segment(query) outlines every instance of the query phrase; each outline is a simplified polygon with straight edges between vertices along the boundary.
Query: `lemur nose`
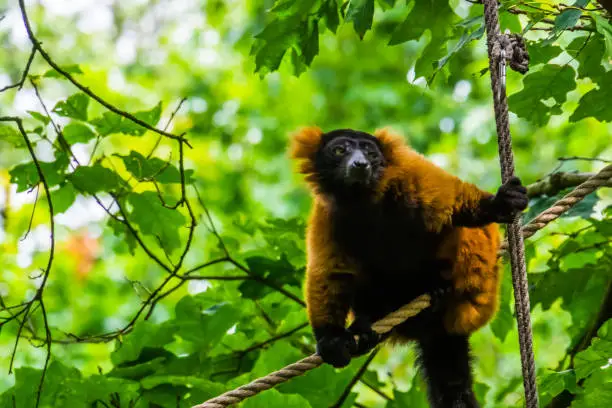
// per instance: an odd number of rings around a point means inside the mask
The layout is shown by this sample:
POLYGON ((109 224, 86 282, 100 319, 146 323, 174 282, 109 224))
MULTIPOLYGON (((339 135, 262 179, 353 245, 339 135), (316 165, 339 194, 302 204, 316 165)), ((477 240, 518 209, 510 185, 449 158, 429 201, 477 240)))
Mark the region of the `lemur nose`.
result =
POLYGON ((370 165, 369 164, 367 161, 358 160, 356 161, 355 161, 351 164, 356 168, 366 168, 370 165))

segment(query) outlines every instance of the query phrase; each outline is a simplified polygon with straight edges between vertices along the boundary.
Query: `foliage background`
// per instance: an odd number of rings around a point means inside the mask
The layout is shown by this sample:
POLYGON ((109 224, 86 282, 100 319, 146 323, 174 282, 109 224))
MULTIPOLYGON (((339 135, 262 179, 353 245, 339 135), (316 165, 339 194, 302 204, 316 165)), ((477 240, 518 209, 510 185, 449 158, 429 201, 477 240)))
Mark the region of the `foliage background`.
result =
MULTIPOLYGON (((30 153, 14 121, 0 123, 0 367, 0 406, 188 407, 283 366, 311 352, 314 345, 301 301, 304 254, 303 233, 310 197, 285 154, 289 134, 301 126, 315 124, 327 129, 350 127, 370 131, 385 125, 401 131, 415 148, 446 169, 493 192, 500 182, 481 5, 461 0, 410 2, 379 0, 326 1, 164 0, 93 1, 41 0, 24 4, 35 34, 50 58, 98 97, 152 125, 186 137, 191 148, 113 114, 79 90, 36 53, 22 88, 0 92, 0 117, 20 117, 34 148, 30 153), (46 186, 49 190, 55 222, 51 231, 46 186), (46 182, 41 182, 32 154, 38 159, 46 182)), ((572 6, 556 2, 502 1, 502 28, 525 33, 532 62, 526 77, 509 71, 511 122, 518 173, 526 184, 560 171, 596 172, 612 157, 610 140, 612 28, 604 4, 579 0, 572 6)), ((542 406, 603 407, 612 403, 612 337, 611 318, 612 218, 610 190, 603 189, 527 243, 538 380, 542 406)), ((415 373, 413 349, 382 349, 371 360, 362 357, 340 372, 326 366, 242 404, 246 407, 320 407, 325 406, 426 407, 421 380, 415 373), (359 382, 352 381, 363 364, 369 367, 359 382)), ((517 335, 513 320, 510 275, 506 270, 498 318, 472 337, 478 396, 485 406, 521 407, 522 393, 517 335)), ((32 49, 18 2, 0 1, 0 88, 19 82, 32 49)), ((555 200, 538 194, 525 218, 529 219, 555 200)))

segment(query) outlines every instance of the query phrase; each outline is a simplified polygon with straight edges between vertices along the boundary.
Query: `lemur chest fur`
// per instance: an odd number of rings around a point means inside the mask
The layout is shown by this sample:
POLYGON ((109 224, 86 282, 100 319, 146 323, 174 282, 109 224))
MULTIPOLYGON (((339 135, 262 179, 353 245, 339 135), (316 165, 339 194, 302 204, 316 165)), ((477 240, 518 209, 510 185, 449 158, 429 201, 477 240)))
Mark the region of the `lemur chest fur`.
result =
POLYGON ((392 198, 386 197, 379 202, 358 201, 344 204, 337 204, 332 217, 332 236, 339 249, 353 261, 364 275, 374 274, 379 277, 384 274, 390 277, 400 274, 418 273, 423 265, 431 262, 432 256, 442 240, 441 234, 429 233, 424 226, 420 210, 418 205, 411 207, 392 198))

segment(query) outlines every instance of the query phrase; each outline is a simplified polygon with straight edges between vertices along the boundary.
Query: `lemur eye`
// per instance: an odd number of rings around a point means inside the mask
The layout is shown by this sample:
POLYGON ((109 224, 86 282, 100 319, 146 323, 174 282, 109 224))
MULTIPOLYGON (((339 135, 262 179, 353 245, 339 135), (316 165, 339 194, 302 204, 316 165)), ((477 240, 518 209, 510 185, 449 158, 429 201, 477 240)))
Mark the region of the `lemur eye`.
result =
POLYGON ((346 150, 344 146, 336 146, 333 150, 333 154, 336 156, 342 156, 346 151, 346 150))

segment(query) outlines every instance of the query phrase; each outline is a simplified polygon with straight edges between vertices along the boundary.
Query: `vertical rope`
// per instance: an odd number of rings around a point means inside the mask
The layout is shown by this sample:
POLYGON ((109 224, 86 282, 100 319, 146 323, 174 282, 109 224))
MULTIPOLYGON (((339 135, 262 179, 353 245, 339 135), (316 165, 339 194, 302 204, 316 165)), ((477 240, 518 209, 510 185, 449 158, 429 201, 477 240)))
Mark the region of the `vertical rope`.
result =
MULTIPOLYGON (((502 182, 508 180, 514 173, 514 162, 509 125, 508 107, 506 98, 505 81, 505 68, 506 58, 518 59, 521 55, 516 55, 519 51, 514 51, 509 36, 501 36, 498 15, 497 0, 483 0, 491 82, 493 94, 495 115, 502 177, 502 182)), ((519 214, 508 226, 508 238, 518 328, 526 408, 538 408, 537 388, 530 315, 530 307, 523 237, 521 231, 519 214)))

